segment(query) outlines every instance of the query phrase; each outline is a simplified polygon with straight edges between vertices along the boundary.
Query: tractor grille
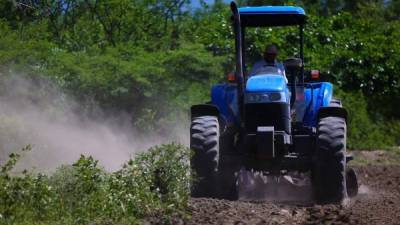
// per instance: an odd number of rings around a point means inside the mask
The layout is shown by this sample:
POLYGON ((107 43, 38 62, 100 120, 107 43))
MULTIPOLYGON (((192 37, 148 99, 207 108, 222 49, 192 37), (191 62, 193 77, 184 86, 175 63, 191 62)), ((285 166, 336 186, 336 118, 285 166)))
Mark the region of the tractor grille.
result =
POLYGON ((274 126, 275 131, 285 131, 290 135, 290 117, 289 104, 285 103, 268 103, 259 104, 245 104, 245 125, 247 133, 256 133, 258 126, 274 126))

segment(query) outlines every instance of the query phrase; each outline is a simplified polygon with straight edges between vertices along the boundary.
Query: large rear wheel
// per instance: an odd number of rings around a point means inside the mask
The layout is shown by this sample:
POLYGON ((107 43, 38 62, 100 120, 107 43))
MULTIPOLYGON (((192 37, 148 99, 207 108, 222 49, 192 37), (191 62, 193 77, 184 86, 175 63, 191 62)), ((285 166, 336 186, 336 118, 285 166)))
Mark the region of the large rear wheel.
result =
POLYGON ((219 198, 233 200, 237 199, 236 179, 235 172, 239 167, 239 161, 237 156, 231 152, 233 149, 233 143, 235 132, 229 128, 225 127, 223 122, 221 126, 220 122, 216 116, 201 116, 193 118, 191 126, 191 139, 190 146, 193 151, 193 155, 191 159, 191 166, 196 178, 192 186, 192 197, 206 197, 219 198))
POLYGON ((190 146, 193 152, 193 155, 191 159, 191 166, 196 178, 192 186, 192 197, 216 197, 217 193, 217 181, 219 158, 219 144, 220 130, 217 116, 200 116, 192 119, 191 128, 191 133, 190 146))
POLYGON ((317 148, 315 153, 316 159, 313 175, 313 179, 317 203, 323 204, 336 203, 340 203, 347 198, 346 181, 346 123, 345 118, 335 117, 329 117, 321 118, 318 123, 317 138, 317 148))

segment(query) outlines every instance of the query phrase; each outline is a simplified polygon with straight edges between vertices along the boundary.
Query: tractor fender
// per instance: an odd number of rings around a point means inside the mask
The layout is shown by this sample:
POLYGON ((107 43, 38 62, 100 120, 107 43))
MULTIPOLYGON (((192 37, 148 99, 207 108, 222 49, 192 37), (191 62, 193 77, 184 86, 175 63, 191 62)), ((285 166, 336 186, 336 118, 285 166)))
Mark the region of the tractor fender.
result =
POLYGON ((208 115, 209 116, 215 116, 219 117, 220 113, 218 107, 214 105, 210 104, 197 104, 199 105, 195 105, 191 106, 191 118, 208 115))
POLYGON ((319 119, 332 116, 337 117, 344 118, 347 124, 347 114, 348 116, 347 110, 341 107, 327 106, 329 107, 320 107, 317 118, 319 121, 319 119))
POLYGON ((206 116, 216 116, 218 119, 221 130, 221 133, 225 133, 228 127, 228 122, 226 118, 221 114, 217 106, 216 106, 212 104, 199 104, 197 105, 193 105, 191 108, 191 119, 195 118, 193 117, 206 116))

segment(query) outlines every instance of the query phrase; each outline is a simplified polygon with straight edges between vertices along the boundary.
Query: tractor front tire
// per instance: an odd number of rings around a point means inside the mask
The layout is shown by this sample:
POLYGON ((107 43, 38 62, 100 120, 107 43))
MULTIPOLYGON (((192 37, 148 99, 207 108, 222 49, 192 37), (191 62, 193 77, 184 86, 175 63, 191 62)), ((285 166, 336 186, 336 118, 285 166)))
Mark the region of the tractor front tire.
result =
POLYGON ((218 119, 216 116, 199 116, 192 119, 190 134, 191 135, 190 146, 193 152, 193 155, 191 159, 191 168, 195 175, 196 179, 193 183, 191 192, 193 197, 217 197, 217 191, 218 187, 217 182, 219 158, 220 130, 218 119))
POLYGON ((333 117, 329 117, 321 118, 318 123, 317 138, 317 146, 315 154, 316 158, 313 176, 314 185, 317 203, 321 204, 342 203, 347 198, 346 181, 346 132, 347 128, 345 118, 333 117))

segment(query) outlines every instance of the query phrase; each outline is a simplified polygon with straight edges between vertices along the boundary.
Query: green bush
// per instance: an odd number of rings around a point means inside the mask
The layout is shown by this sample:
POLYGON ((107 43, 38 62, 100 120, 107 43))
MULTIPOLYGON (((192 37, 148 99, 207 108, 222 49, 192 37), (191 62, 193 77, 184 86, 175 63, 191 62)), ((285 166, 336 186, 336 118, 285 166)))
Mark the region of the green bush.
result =
POLYGON ((400 121, 385 121, 381 119, 374 119, 373 115, 370 112, 366 98, 361 92, 349 92, 337 91, 337 96, 342 100, 343 106, 348 110, 348 136, 347 143, 349 149, 367 150, 368 149, 385 149, 391 146, 396 146, 400 144, 400 121))
MULTIPOLYGON (((163 135, 193 103, 208 101, 211 84, 223 77, 224 73, 234 69, 234 45, 229 6, 222 1, 215 1, 214 5, 207 5, 204 1, 198 9, 188 10, 189 1, 184 1, 180 4, 173 4, 169 1, 118 1, 119 7, 115 7, 116 2, 98 0, 95 5, 89 1, 67 1, 67 8, 45 1, 32 1, 27 4, 28 11, 7 1, 0 3, 0 76, 8 74, 11 67, 12 72, 23 72, 33 77, 42 76, 49 78, 65 90, 80 99, 80 103, 90 111, 92 102, 111 112, 122 111, 132 115, 132 123, 141 130, 156 132, 163 135)), ((295 1, 303 6, 308 15, 307 25, 305 29, 305 64, 308 69, 318 69, 340 89, 346 92, 353 108, 366 109, 367 113, 361 111, 353 113, 349 142, 351 148, 377 148, 398 143, 397 128, 400 118, 396 103, 400 101, 400 66, 400 28, 398 4, 394 1, 368 1, 355 3, 351 1, 339 1, 319 3, 312 1, 295 1), (362 97, 364 102, 355 102, 362 97), (354 100, 349 96, 355 93, 354 100)), ((262 50, 267 43, 277 43, 280 48, 280 60, 299 55, 297 28, 246 29, 246 61, 249 65, 260 58, 262 50)), ((271 1, 238 1, 242 4, 266 4, 271 1)), ((292 4, 294 1, 272 1, 276 4, 292 4)))
POLYGON ((11 171, 19 159, 19 154, 11 154, 8 162, 1 167, 0 182, 0 224, 104 224, 111 223, 136 224, 149 217, 156 218, 159 223, 169 223, 173 217, 185 216, 187 212, 187 204, 189 196, 189 150, 180 145, 174 144, 167 144, 156 146, 130 160, 118 171, 111 173, 104 171, 92 157, 81 156, 75 164, 62 166, 50 175, 29 173, 25 171, 19 175, 11 175, 11 171))

